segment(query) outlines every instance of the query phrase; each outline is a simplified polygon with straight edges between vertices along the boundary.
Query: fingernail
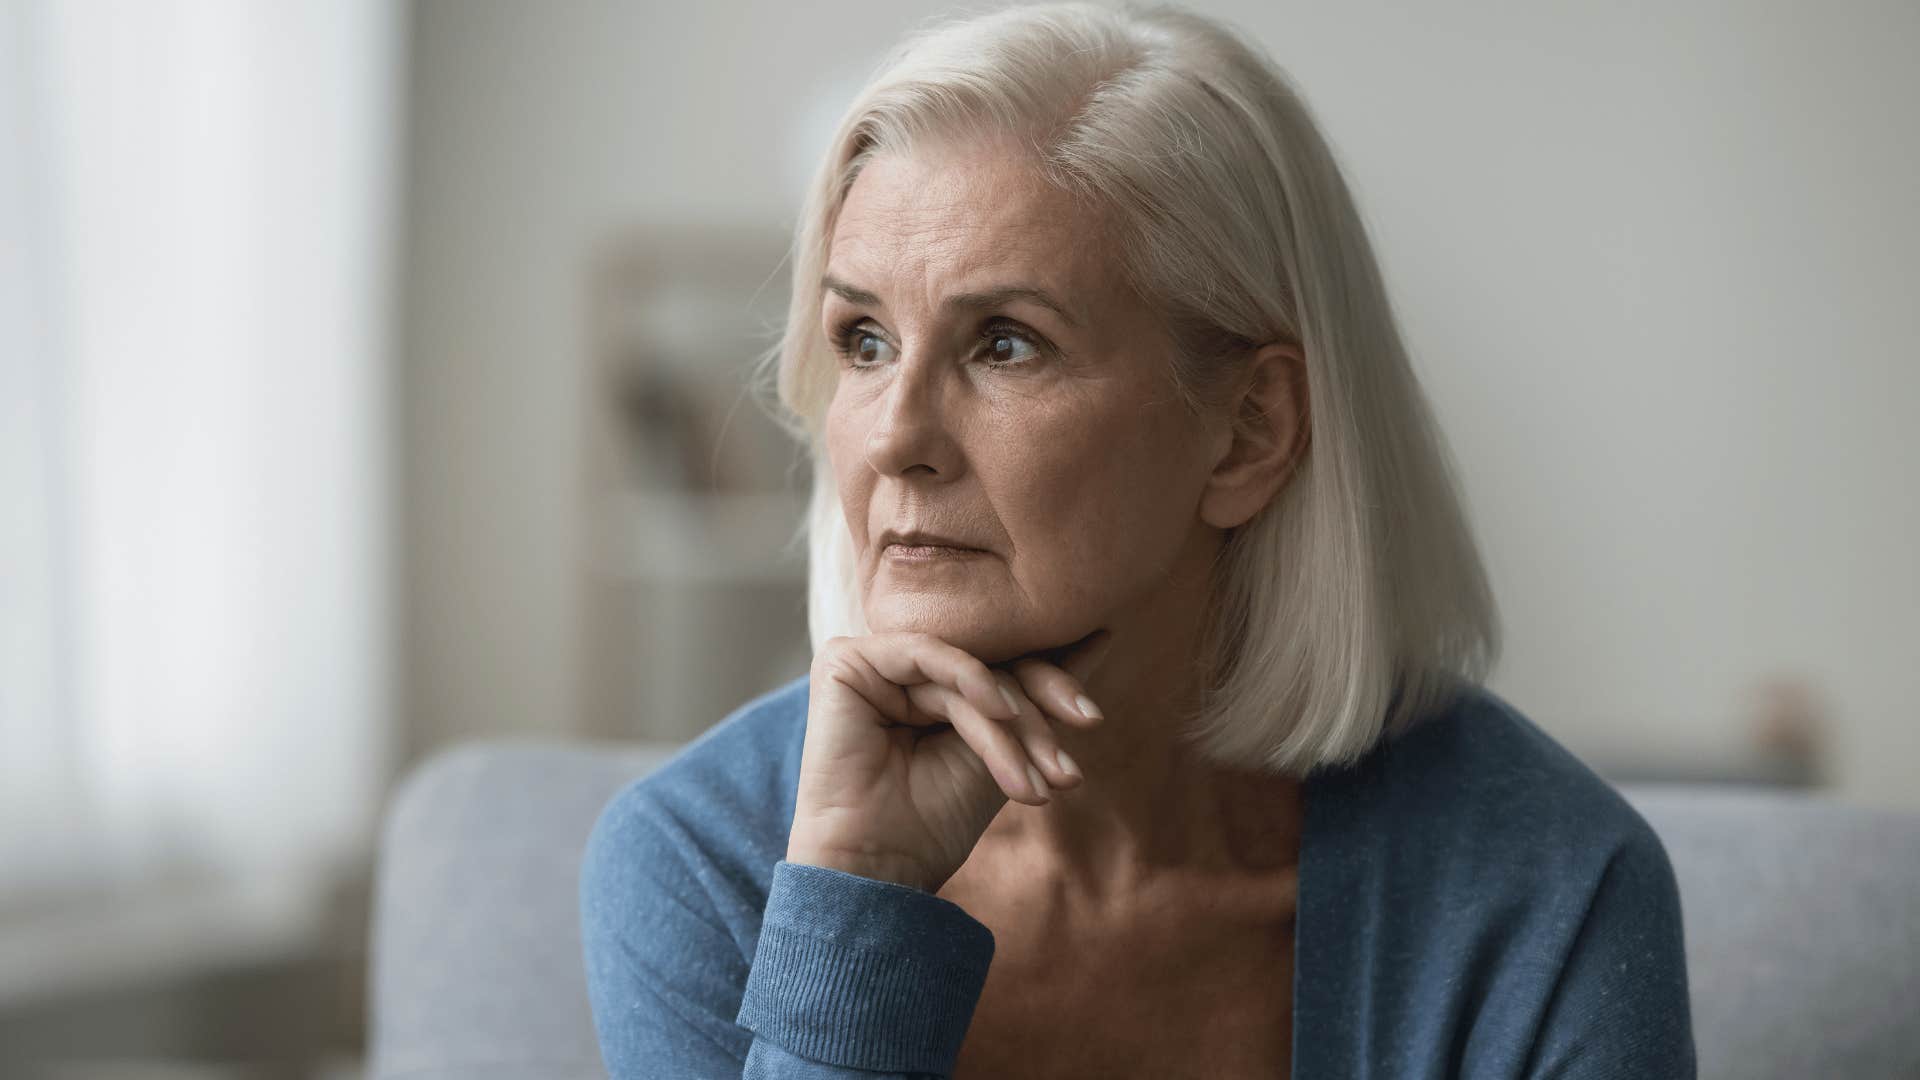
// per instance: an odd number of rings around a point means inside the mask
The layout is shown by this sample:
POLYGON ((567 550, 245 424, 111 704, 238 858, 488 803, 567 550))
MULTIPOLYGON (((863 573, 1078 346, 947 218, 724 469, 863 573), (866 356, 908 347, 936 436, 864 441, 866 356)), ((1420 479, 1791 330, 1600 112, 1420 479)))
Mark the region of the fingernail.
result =
POLYGON ((1050 798, 1050 790, 1039 772, 1033 765, 1029 764, 1027 768, 1028 777, 1033 788, 1040 798, 1050 798))
POLYGON ((1075 778, 1082 778, 1082 774, 1078 766, 1064 750, 1058 750, 1056 754, 1056 764, 1060 771, 1075 778))
POLYGON ((1015 717, 1019 715, 1021 710, 1017 700, 1009 689, 1003 684, 997 684, 1010 713, 1015 717))
POLYGON ((1103 714, 1091 699, 1084 694, 1076 696, 1076 705, 1081 713, 1090 720, 1103 720, 1103 714))

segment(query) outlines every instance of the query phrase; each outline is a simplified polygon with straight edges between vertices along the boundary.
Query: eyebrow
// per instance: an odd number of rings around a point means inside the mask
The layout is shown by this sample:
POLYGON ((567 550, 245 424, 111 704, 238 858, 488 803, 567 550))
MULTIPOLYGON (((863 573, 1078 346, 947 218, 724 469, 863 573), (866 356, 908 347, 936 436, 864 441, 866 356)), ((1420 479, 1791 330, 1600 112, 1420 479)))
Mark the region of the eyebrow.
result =
MULTIPOLYGON (((1071 326, 1078 328, 1084 324, 1071 310, 1044 290, 1029 286, 1008 285, 985 290, 951 295, 944 300, 942 308, 979 310, 999 307, 1013 301, 1025 301, 1051 310, 1071 326)), ((876 294, 853 286, 827 274, 821 282, 823 288, 856 305, 878 308, 883 306, 876 294)))

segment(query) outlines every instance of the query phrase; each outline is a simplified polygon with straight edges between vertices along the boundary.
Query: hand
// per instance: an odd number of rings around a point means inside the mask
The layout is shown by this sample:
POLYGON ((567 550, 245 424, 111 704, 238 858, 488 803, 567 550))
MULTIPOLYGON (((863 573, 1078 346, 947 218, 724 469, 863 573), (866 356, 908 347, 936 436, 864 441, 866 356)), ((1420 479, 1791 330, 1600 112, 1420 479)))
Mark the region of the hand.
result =
POLYGON ((888 633, 830 639, 817 654, 811 669, 808 719, 787 861, 822 866, 936 892, 962 865, 1008 798, 1029 805, 1046 805, 1054 790, 1076 787, 1083 777, 1060 761, 1051 722, 1089 730, 1102 719, 1085 694, 1085 682, 1105 654, 1110 633, 1099 631, 1071 647, 1057 664, 1038 659, 1020 659, 1009 672, 991 669, 968 653, 926 633, 888 633))

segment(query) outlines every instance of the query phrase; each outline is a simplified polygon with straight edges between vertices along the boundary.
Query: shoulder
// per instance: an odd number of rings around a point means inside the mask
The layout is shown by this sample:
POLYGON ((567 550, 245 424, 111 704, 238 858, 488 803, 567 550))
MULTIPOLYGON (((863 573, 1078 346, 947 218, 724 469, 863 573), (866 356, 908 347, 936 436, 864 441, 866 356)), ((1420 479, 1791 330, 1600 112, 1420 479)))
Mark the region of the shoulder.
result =
POLYGON ((1614 788, 1513 706, 1486 689, 1473 689, 1376 747, 1356 764, 1309 778, 1303 878, 1315 871, 1340 900, 1328 916, 1351 930, 1365 926, 1385 944, 1426 956, 1438 970, 1491 969, 1515 955, 1564 958, 1592 912, 1633 907, 1678 925, 1677 887, 1664 845, 1643 817, 1614 788))
POLYGON ((1531 881, 1554 868, 1585 878, 1618 853, 1665 859, 1659 839, 1640 813, 1611 785, 1518 709, 1490 690, 1473 686, 1393 739, 1387 740, 1331 786, 1346 788, 1351 812, 1382 816, 1392 824, 1485 865, 1528 869, 1531 881))
POLYGON ((760 825, 777 806, 785 778, 796 777, 805 733, 808 691, 806 677, 799 677, 747 702, 674 754, 665 763, 621 792, 608 809, 726 810, 730 819, 743 825, 760 825))
POLYGON ((581 884, 584 915, 591 920, 597 907, 629 908, 650 898, 716 914, 750 938, 765 900, 775 862, 783 858, 791 821, 806 720, 807 680, 802 676, 745 703, 654 770, 620 790, 600 813, 585 854, 581 884))
POLYGON ((1299 961, 1324 981, 1307 1010, 1330 1024, 1349 1023, 1359 1002, 1375 1002, 1374 1018, 1353 1031, 1356 1047, 1390 1047, 1414 1061, 1435 1047, 1467 1045, 1465 1074, 1532 1075, 1528 1061, 1551 1060, 1567 1045, 1609 1046, 1643 1037, 1647 1017, 1600 1009, 1602 1003, 1639 1002, 1668 1012, 1658 1053, 1679 1055, 1686 1039, 1685 966, 1678 893, 1666 852, 1652 828, 1615 789, 1519 711, 1489 691, 1476 688, 1375 748, 1357 763, 1309 778, 1299 961), (1632 978, 1641 990, 1625 991, 1610 980, 1632 978))
POLYGON ((782 853, 791 818, 806 721, 807 680, 801 676, 744 704, 681 749, 658 768, 622 789, 602 812, 597 831, 617 833, 673 833, 673 838, 700 848, 739 849, 742 854, 765 848, 777 839, 782 853))

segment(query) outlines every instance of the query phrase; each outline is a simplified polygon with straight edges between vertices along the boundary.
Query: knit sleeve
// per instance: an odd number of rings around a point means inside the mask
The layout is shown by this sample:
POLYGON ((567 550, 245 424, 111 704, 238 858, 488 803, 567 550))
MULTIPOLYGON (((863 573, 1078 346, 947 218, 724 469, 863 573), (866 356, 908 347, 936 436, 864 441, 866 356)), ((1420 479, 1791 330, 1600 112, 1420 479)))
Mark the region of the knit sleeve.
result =
POLYGON ((1527 1075, 1538 1080, 1692 1080, 1696 1075, 1680 898, 1670 860, 1655 834, 1648 828, 1624 844, 1608 863, 1550 998, 1527 1075))
POLYGON ((986 978, 993 951, 992 933, 959 906, 929 893, 821 867, 776 862, 757 937, 730 929, 715 896, 713 873, 687 839, 642 798, 622 797, 602 816, 589 844, 582 872, 581 913, 588 990, 603 1057, 613 1080, 661 1076, 763 1080, 869 1080, 949 1076, 986 978))

